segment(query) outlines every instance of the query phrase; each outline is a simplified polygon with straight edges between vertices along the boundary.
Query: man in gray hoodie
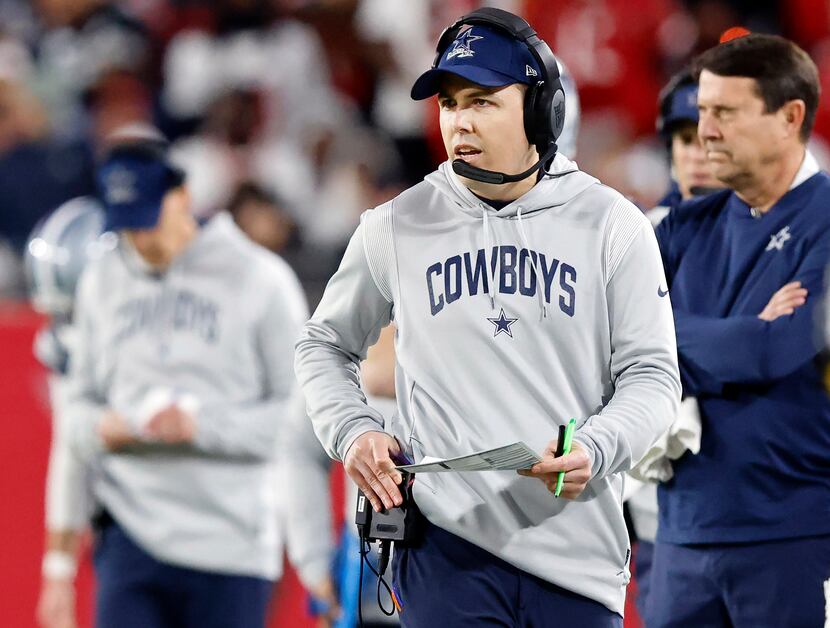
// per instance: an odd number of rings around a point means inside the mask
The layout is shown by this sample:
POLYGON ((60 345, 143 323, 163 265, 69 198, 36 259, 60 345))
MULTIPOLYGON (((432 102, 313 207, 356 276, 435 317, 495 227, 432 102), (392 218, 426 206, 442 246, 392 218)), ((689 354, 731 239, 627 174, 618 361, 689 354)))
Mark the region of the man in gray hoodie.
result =
POLYGON ((190 212, 188 193, 181 174, 168 160, 164 140, 151 129, 132 127, 117 132, 98 172, 107 228, 120 233, 119 246, 88 266, 80 281, 76 305, 77 350, 71 352, 67 409, 71 444, 80 455, 97 460, 93 491, 101 511, 96 529, 97 626, 125 628, 263 627, 274 580, 281 574, 281 552, 275 491, 274 460, 280 433, 302 403, 292 370, 294 343, 306 318, 305 298, 292 271, 282 260, 250 242, 224 213, 199 226, 190 212))
POLYGON ((525 21, 503 11, 485 8, 462 18, 441 36, 434 65, 412 87, 416 100, 438 94, 441 129, 449 160, 423 182, 365 215, 297 346, 296 368, 316 432, 330 456, 343 461, 348 473, 378 509, 402 502, 393 458, 402 453, 418 462, 425 456, 451 457, 523 440, 542 454, 543 461, 519 474, 497 471, 419 475, 414 484, 415 501, 428 522, 421 546, 395 553, 394 569, 403 626, 495 624, 509 626, 552 625, 621 626, 630 553, 622 511, 622 473, 636 463, 674 418, 680 395, 672 315, 657 244, 650 224, 636 207, 555 151, 565 104, 554 56, 525 21), (396 321, 396 416, 388 423, 366 404, 359 385, 358 364, 389 319, 396 321), (557 428, 574 416, 577 424, 572 452, 555 458, 557 428), (553 497, 558 472, 566 472, 561 500, 553 497))

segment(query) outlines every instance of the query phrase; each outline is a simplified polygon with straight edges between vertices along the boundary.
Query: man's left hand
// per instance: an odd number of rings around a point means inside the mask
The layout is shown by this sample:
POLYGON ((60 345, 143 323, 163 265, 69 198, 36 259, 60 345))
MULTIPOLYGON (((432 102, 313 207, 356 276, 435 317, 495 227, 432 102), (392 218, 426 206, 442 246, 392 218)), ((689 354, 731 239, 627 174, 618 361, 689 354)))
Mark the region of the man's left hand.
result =
POLYGON ((339 605, 333 582, 330 576, 326 576, 322 581, 313 586, 309 592, 315 600, 326 607, 325 612, 317 617, 316 628, 331 628, 342 615, 342 610, 339 605))
POLYGON ((564 481, 560 496, 569 499, 574 499, 582 493, 591 477, 591 460, 589 455, 579 443, 573 441, 571 452, 559 457, 554 457, 557 446, 557 439, 550 442, 543 455, 542 461, 534 465, 529 469, 518 470, 519 475, 537 478, 544 482, 547 488, 551 493, 555 492, 559 472, 565 471, 564 481))
POLYGON ((176 405, 172 404, 155 414, 145 425, 142 435, 147 438, 169 444, 186 443, 192 442, 195 436, 196 424, 193 417, 176 405))

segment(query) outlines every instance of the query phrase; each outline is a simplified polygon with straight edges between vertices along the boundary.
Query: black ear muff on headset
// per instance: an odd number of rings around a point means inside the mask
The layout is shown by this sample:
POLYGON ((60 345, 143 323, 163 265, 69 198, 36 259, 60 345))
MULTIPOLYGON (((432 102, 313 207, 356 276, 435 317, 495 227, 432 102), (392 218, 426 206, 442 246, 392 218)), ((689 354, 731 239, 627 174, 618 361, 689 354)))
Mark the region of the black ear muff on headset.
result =
POLYGON ((565 96, 556 59, 548 45, 523 18, 501 9, 486 7, 472 12, 462 17, 446 29, 439 39, 432 67, 437 67, 443 54, 447 48, 456 38, 462 26, 478 24, 498 28, 525 44, 541 69, 542 75, 537 82, 529 84, 524 103, 524 129, 529 142, 536 147, 540 157, 550 154, 546 161, 552 158, 556 150, 556 142, 563 130, 565 121, 565 96))

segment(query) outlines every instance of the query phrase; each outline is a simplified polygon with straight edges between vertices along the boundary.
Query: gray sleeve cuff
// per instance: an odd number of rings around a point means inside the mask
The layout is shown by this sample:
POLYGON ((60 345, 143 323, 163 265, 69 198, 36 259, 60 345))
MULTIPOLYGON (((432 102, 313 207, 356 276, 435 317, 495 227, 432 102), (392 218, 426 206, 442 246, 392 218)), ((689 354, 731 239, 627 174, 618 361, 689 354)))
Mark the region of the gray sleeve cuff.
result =
POLYGON ((344 461, 349 449, 356 439, 363 434, 371 431, 380 432, 384 432, 384 425, 367 417, 362 419, 352 421, 343 426, 337 438, 336 452, 340 461, 344 461))
POLYGON ((594 442, 587 433, 574 432, 573 441, 580 444, 585 450, 589 456, 591 463, 591 479, 593 479, 596 475, 601 466, 602 459, 601 452, 594 442))

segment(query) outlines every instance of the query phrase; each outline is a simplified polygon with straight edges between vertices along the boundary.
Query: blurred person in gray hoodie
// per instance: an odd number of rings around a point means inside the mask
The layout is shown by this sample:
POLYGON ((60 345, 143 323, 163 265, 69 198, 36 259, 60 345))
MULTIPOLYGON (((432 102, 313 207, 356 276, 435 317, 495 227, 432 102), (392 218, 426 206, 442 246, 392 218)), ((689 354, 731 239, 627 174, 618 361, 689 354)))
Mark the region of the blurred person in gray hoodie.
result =
POLYGON ((263 627, 273 583, 281 573, 281 536, 278 529, 275 464, 280 434, 301 404, 292 370, 293 345, 307 314, 305 299, 294 274, 281 259, 249 241, 224 212, 201 225, 192 217, 184 175, 168 159, 166 142, 154 129, 132 125, 113 134, 97 174, 107 229, 120 233, 118 246, 88 266, 79 282, 74 320, 78 342, 71 356, 67 408, 71 444, 78 456, 98 458, 93 490, 100 512, 96 520, 95 566, 97 581, 96 625, 102 628, 263 627))
POLYGON ((621 505, 623 473, 640 459, 675 417, 680 390, 672 314, 656 239, 647 218, 618 192, 604 186, 556 151, 566 104, 554 55, 523 20, 498 9, 481 9, 460 19, 441 36, 433 67, 416 81, 411 95, 418 100, 438 94, 441 128, 449 160, 422 182, 365 215, 297 346, 296 367, 316 434, 331 457, 343 461, 347 472, 378 510, 401 504, 400 477, 392 458, 453 457, 522 440, 542 454, 542 461, 527 470, 420 474, 414 484, 414 498, 427 523, 420 546, 395 551, 394 577, 403 626, 500 624, 506 626, 549 625, 550 621, 591 628, 621 626, 630 551, 621 505), (395 319, 397 414, 388 421, 366 404, 357 367, 386 324, 395 319), (577 425, 571 453, 555 458, 557 428, 575 416, 577 425), (563 499, 553 499, 558 472, 564 472, 563 499))

